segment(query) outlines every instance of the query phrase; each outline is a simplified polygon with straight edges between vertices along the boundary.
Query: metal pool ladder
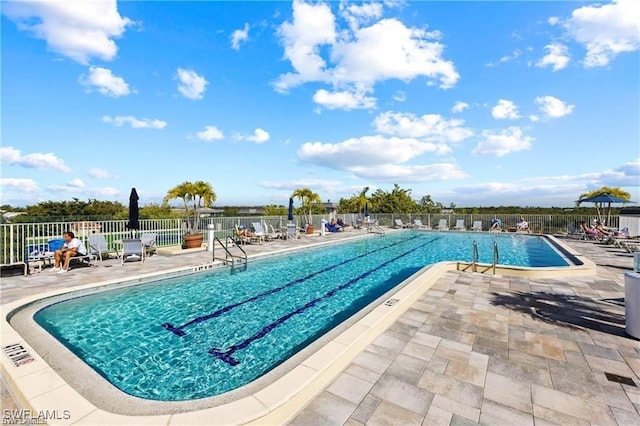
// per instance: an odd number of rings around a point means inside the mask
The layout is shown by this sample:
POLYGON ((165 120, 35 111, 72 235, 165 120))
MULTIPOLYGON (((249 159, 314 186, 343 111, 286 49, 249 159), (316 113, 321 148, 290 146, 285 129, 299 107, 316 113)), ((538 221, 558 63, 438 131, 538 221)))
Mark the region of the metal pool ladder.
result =
POLYGON ((493 271, 493 275, 495 275, 496 271, 496 266, 499 261, 499 254, 498 245, 497 241, 494 241, 493 258, 493 265, 492 263, 493 271))
POLYGON ((368 234, 369 233, 376 233, 381 235, 385 235, 385 232, 383 228, 377 223, 370 223, 367 229, 368 234))
POLYGON ((477 272, 478 252, 477 242, 474 239, 472 249, 472 270, 473 272, 477 272))
MULTIPOLYGON (((227 236, 224 243, 221 242, 218 237, 215 237, 215 242, 219 244, 225 252, 225 258, 217 258, 227 265, 231 263, 232 271, 236 265, 236 260, 241 264, 239 265, 244 265, 244 269, 246 269, 247 263, 247 255, 244 249, 232 238, 227 236), (234 247, 240 250, 241 254, 233 254, 229 249, 229 242, 234 247)), ((215 249, 213 255, 213 260, 216 261, 215 249)))

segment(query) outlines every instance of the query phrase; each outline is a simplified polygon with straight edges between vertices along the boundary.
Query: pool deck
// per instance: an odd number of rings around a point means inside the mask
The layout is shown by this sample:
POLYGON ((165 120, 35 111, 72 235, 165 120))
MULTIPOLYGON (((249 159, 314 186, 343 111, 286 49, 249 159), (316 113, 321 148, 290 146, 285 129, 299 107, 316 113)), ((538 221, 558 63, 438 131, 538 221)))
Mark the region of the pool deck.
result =
MULTIPOLYGON (((535 278, 486 275, 448 271, 405 312, 360 353, 291 420, 291 424, 309 425, 348 424, 563 424, 640 424, 640 373, 640 342, 624 335, 624 273, 632 270, 633 256, 620 249, 590 241, 563 239, 564 243, 596 263, 597 275, 566 278, 535 278), (605 373, 632 380, 635 386, 610 381, 605 373)), ((181 255, 156 254, 142 265, 138 262, 121 265, 115 260, 107 260, 95 267, 77 267, 65 274, 56 274, 46 270, 30 276, 2 277, 1 304, 50 291, 53 287, 68 288, 189 265, 199 265, 210 261, 211 253, 200 251, 181 255)), ((266 253, 359 235, 359 230, 343 233, 245 246, 248 254, 266 253)), ((3 381, 2 409, 15 407, 3 381)))

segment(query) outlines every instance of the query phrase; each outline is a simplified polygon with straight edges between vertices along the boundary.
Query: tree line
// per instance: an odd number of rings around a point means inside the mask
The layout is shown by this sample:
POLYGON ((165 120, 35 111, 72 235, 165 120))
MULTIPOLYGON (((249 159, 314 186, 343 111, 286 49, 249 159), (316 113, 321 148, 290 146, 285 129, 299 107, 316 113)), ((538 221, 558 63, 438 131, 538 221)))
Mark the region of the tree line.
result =
MULTIPOLYGON (((368 186, 348 198, 341 198, 337 204, 337 213, 363 213, 366 204, 369 214, 384 213, 437 214, 447 210, 453 210, 457 214, 491 214, 495 213, 508 214, 583 214, 590 215, 596 212, 595 206, 586 206, 581 201, 600 194, 609 194, 630 201, 630 194, 618 188, 603 187, 580 195, 574 208, 559 207, 533 207, 511 206, 471 207, 457 207, 453 202, 446 206, 426 195, 417 200, 412 197, 412 190, 395 185, 388 191, 379 188, 372 192, 368 186)), ((76 197, 68 201, 47 201, 21 208, 4 205, 0 206, 0 210, 25 213, 12 219, 12 222, 36 222, 90 220, 126 220, 128 216, 128 207, 119 202, 90 199, 83 202, 76 197)), ((321 202, 320 195, 307 188, 299 188, 292 193, 292 197, 300 199, 302 205, 294 210, 296 215, 319 214, 327 213, 321 202)), ((183 217, 183 213, 174 211, 166 202, 147 204, 139 208, 139 219, 163 219, 183 217)), ((263 207, 262 216, 283 216, 288 214, 288 206, 271 204, 263 207)), ((223 216, 237 216, 240 208, 229 206, 223 208, 223 216)), ((619 207, 610 205, 612 214, 618 214, 619 207)))

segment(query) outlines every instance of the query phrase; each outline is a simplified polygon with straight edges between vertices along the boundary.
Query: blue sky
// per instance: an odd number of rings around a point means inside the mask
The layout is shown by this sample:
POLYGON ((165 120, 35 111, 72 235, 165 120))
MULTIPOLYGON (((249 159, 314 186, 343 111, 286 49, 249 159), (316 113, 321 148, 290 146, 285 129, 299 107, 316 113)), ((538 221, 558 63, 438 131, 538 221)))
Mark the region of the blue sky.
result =
POLYGON ((427 194, 446 205, 469 206, 511 205, 532 206, 571 206, 581 193, 606 185, 622 187, 640 202, 640 2, 633 0, 609 2, 267 2, 2 1, 2 89, 1 204, 25 205, 47 200, 102 199, 127 202, 131 187, 136 187, 143 204, 160 201, 169 188, 186 180, 204 180, 212 183, 220 205, 286 204, 291 191, 308 186, 327 201, 347 197, 367 186, 389 190, 397 182, 417 199, 427 194))

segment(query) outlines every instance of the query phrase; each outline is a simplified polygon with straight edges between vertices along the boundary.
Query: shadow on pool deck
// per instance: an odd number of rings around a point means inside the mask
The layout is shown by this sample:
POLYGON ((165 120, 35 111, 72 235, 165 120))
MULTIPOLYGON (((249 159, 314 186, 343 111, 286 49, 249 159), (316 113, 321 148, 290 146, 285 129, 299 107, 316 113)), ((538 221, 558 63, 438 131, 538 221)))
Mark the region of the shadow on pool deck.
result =
POLYGON ((621 306, 611 302, 581 296, 544 292, 533 292, 497 293, 492 293, 491 305, 502 306, 529 315, 533 319, 540 320, 550 324, 582 329, 586 328, 622 337, 629 337, 625 333, 624 302, 621 306))

